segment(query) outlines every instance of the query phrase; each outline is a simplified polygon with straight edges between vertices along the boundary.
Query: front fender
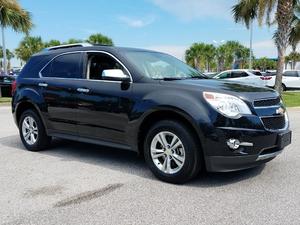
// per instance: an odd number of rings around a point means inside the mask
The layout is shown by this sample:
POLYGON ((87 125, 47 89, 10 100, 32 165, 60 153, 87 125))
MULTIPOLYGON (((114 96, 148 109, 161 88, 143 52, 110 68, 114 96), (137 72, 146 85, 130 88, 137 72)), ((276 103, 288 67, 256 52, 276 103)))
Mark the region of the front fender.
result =
POLYGON ((138 141, 138 136, 139 132, 144 120, 152 114, 161 111, 169 111, 178 115, 185 119, 195 129, 200 140, 204 141, 204 128, 207 124, 211 124, 211 120, 209 116, 209 111, 207 106, 202 103, 201 94, 197 93, 198 94, 186 92, 181 91, 179 92, 175 90, 173 91, 167 90, 165 91, 155 91, 148 94, 144 97, 140 101, 136 103, 132 111, 131 123, 129 127, 128 134, 130 137, 131 146, 137 147, 138 141), (197 96, 199 95, 199 99, 197 96))

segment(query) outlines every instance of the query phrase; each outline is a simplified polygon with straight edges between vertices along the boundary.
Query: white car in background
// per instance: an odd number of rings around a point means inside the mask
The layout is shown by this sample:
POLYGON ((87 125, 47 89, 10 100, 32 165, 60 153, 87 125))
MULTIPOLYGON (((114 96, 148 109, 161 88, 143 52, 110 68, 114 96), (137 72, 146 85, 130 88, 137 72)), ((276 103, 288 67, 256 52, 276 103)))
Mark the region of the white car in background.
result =
MULTIPOLYGON (((285 72, 284 70, 282 81, 282 87, 283 91, 287 90, 288 89, 300 89, 300 70, 286 70, 285 72)), ((267 81, 267 86, 269 87, 273 87, 275 86, 276 74, 273 76, 271 76, 271 79, 267 81)))
POLYGON ((260 71, 255 70, 237 69, 235 70, 230 70, 224 71, 213 77, 215 79, 222 79, 229 80, 229 81, 241 83, 254 85, 259 86, 266 86, 267 84, 267 80, 268 78, 263 76, 260 71))

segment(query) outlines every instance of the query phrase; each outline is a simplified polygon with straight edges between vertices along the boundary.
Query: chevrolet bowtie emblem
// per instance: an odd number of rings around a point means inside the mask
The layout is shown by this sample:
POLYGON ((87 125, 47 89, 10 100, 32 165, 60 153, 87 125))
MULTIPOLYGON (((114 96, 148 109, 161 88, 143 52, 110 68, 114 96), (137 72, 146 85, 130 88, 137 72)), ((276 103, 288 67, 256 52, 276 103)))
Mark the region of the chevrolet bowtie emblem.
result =
POLYGON ((276 110, 276 114, 284 115, 285 111, 285 109, 281 107, 276 110))

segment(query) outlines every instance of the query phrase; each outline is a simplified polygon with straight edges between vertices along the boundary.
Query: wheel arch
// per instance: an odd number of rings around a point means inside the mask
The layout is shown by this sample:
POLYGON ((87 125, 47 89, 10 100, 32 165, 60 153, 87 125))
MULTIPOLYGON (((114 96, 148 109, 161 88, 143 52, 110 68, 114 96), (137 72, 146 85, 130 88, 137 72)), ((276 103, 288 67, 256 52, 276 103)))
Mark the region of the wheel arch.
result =
POLYGON ((137 140, 137 145, 139 154, 142 155, 143 147, 143 142, 146 135, 147 130, 149 130, 151 126, 157 122, 163 120, 173 120, 178 121, 184 124, 187 128, 191 130, 197 141, 199 143, 201 154, 204 154, 203 151, 202 143, 203 139, 203 135, 200 129, 196 125, 195 120, 194 122, 193 118, 183 111, 179 109, 169 108, 165 107, 154 111, 152 111, 145 116, 140 124, 138 129, 137 140))

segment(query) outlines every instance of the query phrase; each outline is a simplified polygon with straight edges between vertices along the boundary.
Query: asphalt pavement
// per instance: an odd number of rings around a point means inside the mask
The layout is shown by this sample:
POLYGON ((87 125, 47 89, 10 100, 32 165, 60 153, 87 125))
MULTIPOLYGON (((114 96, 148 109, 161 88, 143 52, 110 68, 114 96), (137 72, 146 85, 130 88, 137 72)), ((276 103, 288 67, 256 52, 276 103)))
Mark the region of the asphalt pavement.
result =
POLYGON ((277 224, 300 225, 300 109, 290 109, 289 112, 293 134, 293 144, 285 149, 283 153, 274 160, 263 166, 243 171, 227 173, 205 173, 198 176, 195 180, 183 185, 175 185, 164 183, 156 179, 147 168, 144 161, 133 153, 120 150, 87 144, 55 139, 51 148, 45 151, 36 153, 26 151, 21 143, 16 126, 13 122, 10 107, 0 105, 0 224, 8 224, 15 225, 19 224, 54 225, 62 224, 71 225, 82 224, 87 225, 104 224, 121 225, 131 224, 184 224, 188 225, 199 224, 235 224, 239 225, 248 224, 277 224))

